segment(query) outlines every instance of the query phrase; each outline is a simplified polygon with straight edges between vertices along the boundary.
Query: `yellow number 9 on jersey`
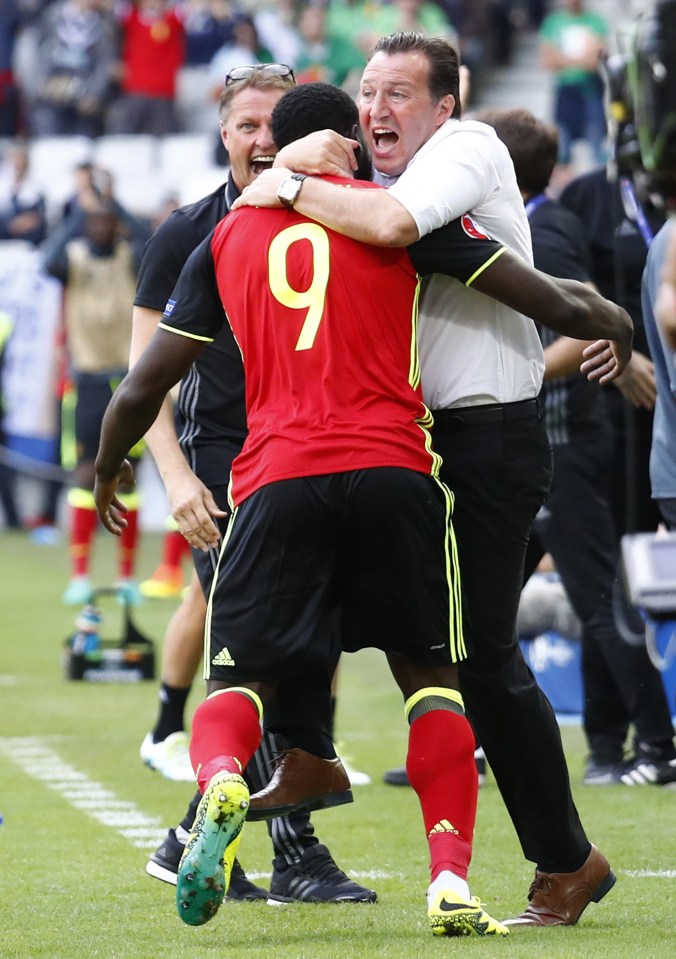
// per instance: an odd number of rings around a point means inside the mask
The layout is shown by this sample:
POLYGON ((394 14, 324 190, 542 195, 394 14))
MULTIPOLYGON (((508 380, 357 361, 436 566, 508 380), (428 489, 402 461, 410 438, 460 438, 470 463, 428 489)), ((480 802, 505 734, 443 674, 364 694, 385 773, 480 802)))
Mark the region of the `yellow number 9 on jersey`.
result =
POLYGON ((324 311, 326 292, 330 269, 330 252, 328 235, 320 225, 313 223, 301 223, 285 229, 275 237, 270 246, 268 256, 268 275, 270 291, 277 301, 290 309, 307 311, 295 348, 298 351, 312 348, 324 311), (299 240, 308 240, 312 248, 312 282, 306 291, 297 291, 290 286, 287 273, 287 254, 290 247, 299 240))

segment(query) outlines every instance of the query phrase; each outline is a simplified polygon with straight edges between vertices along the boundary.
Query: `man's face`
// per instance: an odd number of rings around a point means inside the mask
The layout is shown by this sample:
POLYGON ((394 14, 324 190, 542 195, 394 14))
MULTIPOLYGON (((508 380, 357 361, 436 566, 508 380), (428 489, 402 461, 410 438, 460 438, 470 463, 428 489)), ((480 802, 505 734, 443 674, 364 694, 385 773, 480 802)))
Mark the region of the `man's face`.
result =
POLYGON ((362 77, 358 99, 361 126, 372 154, 375 168, 386 175, 397 176, 402 173, 411 159, 418 150, 451 115, 455 101, 451 95, 444 96, 437 104, 433 102, 429 89, 429 62, 426 56, 418 51, 393 54, 378 53, 368 62, 362 77))
POLYGON ((267 169, 271 166, 277 151, 272 138, 271 127, 271 112, 285 91, 274 89, 257 89, 249 87, 237 93, 232 100, 228 117, 222 128, 222 138, 229 155, 232 175, 237 188, 241 191, 252 182, 262 170, 267 169))

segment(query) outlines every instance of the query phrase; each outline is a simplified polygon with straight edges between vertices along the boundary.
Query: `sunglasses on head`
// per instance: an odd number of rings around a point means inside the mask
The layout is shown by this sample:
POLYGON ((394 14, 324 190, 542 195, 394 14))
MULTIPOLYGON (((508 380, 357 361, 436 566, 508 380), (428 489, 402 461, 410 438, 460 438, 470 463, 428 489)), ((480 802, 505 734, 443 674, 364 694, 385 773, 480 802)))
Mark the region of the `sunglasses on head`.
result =
POLYGON ((295 77, 292 69, 288 65, 279 63, 266 63, 264 64, 246 65, 234 68, 227 73, 225 77, 225 86, 250 78, 255 73, 260 73, 283 78, 288 77, 293 82, 295 82, 295 77))

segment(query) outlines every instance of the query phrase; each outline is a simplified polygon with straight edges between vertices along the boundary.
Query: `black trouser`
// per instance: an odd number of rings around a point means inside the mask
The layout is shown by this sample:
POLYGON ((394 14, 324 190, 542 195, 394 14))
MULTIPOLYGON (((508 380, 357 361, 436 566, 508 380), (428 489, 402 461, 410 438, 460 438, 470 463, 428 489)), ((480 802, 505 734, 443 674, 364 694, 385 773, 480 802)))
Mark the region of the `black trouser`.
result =
POLYGON ((525 857, 547 872, 575 870, 584 862, 590 847, 575 807, 558 724, 551 706, 525 662, 517 639, 516 618, 522 585, 525 554, 531 523, 546 497, 551 479, 551 450, 534 400, 493 410, 482 407, 480 412, 453 410, 434 412, 433 446, 443 459, 442 478, 456 495, 453 519, 458 546, 465 615, 465 632, 470 644, 470 658, 460 665, 460 683, 468 715, 480 741, 518 835, 525 857))
POLYGON ((571 438, 568 445, 554 447, 554 473, 552 487, 545 507, 535 521, 526 563, 525 578, 530 577, 545 551, 550 553, 575 612, 582 623, 582 674, 584 693, 583 722, 591 754, 601 764, 622 761, 629 723, 634 723, 636 747, 649 746, 670 758, 675 755, 672 742, 674 733, 667 699, 659 672, 649 659, 645 646, 630 645, 621 638, 616 627, 612 599, 619 561, 619 547, 606 490, 609 445, 603 432, 595 430, 571 438))

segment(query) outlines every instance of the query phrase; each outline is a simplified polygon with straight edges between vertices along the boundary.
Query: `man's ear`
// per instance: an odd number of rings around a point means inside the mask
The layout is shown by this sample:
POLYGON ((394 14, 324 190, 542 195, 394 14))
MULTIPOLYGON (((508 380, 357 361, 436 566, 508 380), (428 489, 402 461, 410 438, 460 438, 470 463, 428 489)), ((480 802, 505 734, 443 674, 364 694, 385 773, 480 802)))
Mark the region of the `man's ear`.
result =
POLYGON ((359 146, 355 152, 358 164, 357 170, 354 175, 356 180, 371 180, 373 175, 373 168, 371 155, 359 124, 355 124, 352 130, 352 138, 358 140, 359 146))
POLYGON ((437 107, 439 121, 439 126, 452 117, 456 102, 456 98, 451 94, 447 94, 439 100, 437 107))

